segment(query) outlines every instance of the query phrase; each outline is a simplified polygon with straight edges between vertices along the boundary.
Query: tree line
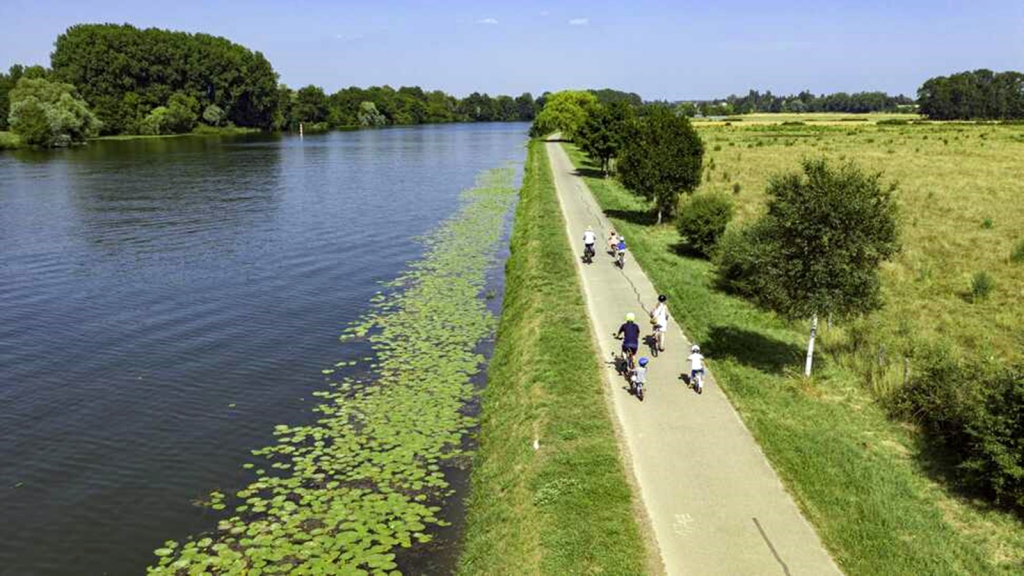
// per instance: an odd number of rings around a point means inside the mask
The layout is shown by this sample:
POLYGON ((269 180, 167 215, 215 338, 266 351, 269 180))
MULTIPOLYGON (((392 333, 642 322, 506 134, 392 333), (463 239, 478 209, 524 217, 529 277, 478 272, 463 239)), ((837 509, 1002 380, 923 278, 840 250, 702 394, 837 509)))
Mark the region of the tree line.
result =
POLYGON ((712 116, 755 113, 819 113, 823 112, 850 113, 893 112, 912 108, 914 104, 913 99, 903 95, 891 96, 884 92, 859 92, 853 93, 839 92, 831 94, 815 95, 806 89, 795 95, 775 95, 769 90, 763 93, 753 89, 743 96, 731 95, 726 98, 704 101, 679 102, 678 107, 682 113, 692 117, 697 115, 712 116))
POLYGON ((973 70, 946 76, 935 77, 926 81, 918 91, 918 101, 921 114, 935 120, 989 120, 1024 119, 1024 74, 1012 71, 996 73, 986 69, 973 70))

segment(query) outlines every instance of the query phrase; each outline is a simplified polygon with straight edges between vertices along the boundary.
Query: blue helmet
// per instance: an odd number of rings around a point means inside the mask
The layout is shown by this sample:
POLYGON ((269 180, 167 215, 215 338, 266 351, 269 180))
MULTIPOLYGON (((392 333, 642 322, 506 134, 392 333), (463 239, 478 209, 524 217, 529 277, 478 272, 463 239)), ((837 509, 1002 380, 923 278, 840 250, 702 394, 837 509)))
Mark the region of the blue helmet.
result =
POLYGON ((642 357, 638 360, 639 366, 643 367, 647 365, 649 361, 647 357, 642 357))

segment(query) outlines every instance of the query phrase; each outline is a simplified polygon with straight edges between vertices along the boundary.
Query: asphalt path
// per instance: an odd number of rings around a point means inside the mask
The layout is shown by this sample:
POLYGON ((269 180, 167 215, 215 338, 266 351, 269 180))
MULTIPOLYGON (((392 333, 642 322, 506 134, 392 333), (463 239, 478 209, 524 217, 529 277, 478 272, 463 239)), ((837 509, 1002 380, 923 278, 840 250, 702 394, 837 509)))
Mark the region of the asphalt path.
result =
MULTIPOLYGON (((769 464, 762 451, 721 390, 714 383, 712 359, 702 395, 696 394, 680 377, 687 370, 690 342, 672 319, 665 340, 666 352, 651 360, 645 397, 642 403, 630 393, 624 377, 617 372, 612 357, 620 351, 620 342, 611 337, 630 311, 635 314, 645 336, 649 333, 648 312, 656 304, 657 294, 644 272, 628 254, 623 271, 615 266, 603 243, 612 228, 560 144, 550 140, 546 145, 571 246, 581 254, 583 231, 590 225, 598 236, 597 256, 589 266, 575 259, 593 330, 605 367, 604 376, 620 426, 621 439, 668 574, 788 575, 841 573, 769 464)), ((686 306, 686 302, 672 302, 672 307, 686 306)), ((641 345, 641 354, 650 355, 646 346, 641 345)))

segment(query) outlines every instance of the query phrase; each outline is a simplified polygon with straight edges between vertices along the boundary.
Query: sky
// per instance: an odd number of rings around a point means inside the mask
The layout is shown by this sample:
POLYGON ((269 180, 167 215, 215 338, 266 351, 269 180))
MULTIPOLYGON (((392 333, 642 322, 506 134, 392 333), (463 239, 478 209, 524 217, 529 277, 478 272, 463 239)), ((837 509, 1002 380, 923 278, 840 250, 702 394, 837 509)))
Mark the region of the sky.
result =
POLYGON ((462 97, 474 91, 514 95, 572 88, 612 88, 639 93, 646 99, 710 99, 755 89, 786 95, 808 89, 817 94, 877 90, 914 96, 921 83, 930 77, 979 68, 1024 71, 1024 0, 945 1, 941 0, 785 0, 566 2, 519 0, 512 2, 461 1, 193 0, 150 1, 78 0, 0 0, 0 67, 5 70, 14 63, 48 65, 54 39, 72 24, 109 22, 215 34, 264 53, 280 76, 280 81, 295 88, 314 83, 330 92, 346 86, 412 85, 441 90, 462 97))

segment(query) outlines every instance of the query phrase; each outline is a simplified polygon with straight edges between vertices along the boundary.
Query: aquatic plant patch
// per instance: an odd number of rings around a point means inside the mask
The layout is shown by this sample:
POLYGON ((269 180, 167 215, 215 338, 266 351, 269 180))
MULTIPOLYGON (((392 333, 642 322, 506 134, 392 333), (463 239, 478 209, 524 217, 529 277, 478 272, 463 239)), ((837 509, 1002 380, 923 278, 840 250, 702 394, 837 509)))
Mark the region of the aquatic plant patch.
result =
POLYGON ((463 410, 475 392, 471 378, 480 371, 484 358, 476 352, 479 343, 492 334, 497 323, 482 297, 488 269, 493 265, 509 211, 515 200, 513 168, 486 171, 473 189, 464 192, 461 210, 423 239, 426 255, 373 299, 370 312, 345 330, 341 340, 366 340, 373 348, 372 380, 341 376, 349 360, 322 371, 333 380, 329 390, 319 392, 318 421, 305 426, 276 425, 276 444, 252 452, 263 463, 245 465, 253 470, 254 481, 233 495, 211 492, 208 505, 215 510, 233 509, 233 513, 219 522, 215 533, 179 542, 169 541, 154 553, 160 558, 149 574, 397 574, 396 550, 432 540, 431 528, 446 524, 439 514, 442 501, 452 493, 443 468, 469 461, 463 444, 476 419, 463 410))

